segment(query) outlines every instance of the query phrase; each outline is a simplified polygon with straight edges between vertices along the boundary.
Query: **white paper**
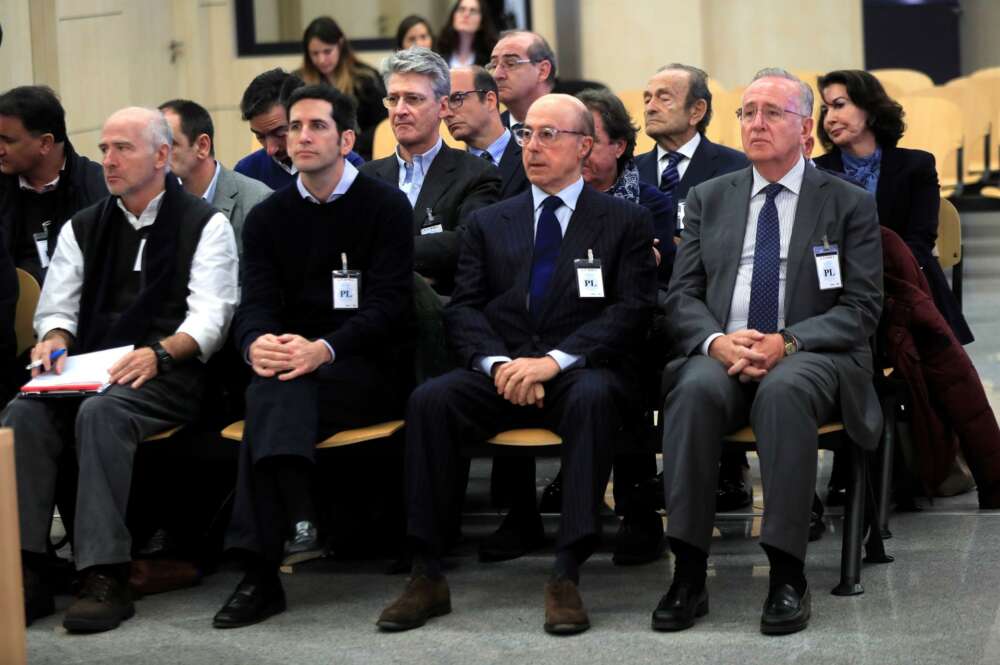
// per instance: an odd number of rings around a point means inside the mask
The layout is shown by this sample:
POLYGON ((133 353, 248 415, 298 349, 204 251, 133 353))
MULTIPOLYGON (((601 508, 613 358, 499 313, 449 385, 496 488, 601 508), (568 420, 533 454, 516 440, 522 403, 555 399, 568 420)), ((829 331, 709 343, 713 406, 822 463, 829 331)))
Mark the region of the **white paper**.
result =
POLYGON ((430 226, 423 227, 420 231, 421 235, 428 235, 442 233, 444 229, 442 224, 438 223, 430 226))
POLYGON ((49 266, 48 245, 47 238, 39 240, 40 239, 35 239, 36 248, 41 267, 41 268, 45 269, 49 266))
POLYGON ((43 373, 28 382, 21 390, 28 392, 42 388, 52 390, 58 390, 61 386, 103 385, 108 381, 109 375, 108 371, 119 359, 134 349, 134 345, 129 345, 106 350, 83 354, 67 356, 62 374, 57 374, 53 371, 43 373))
POLYGON ((358 309, 359 305, 358 288, 358 279, 353 277, 335 277, 333 280, 334 302, 334 309, 358 309))
POLYGON ((842 288, 841 278, 839 268, 839 256, 837 252, 828 254, 816 255, 816 266, 820 289, 825 290, 842 288))
POLYGON ((603 277, 601 267, 587 268, 579 267, 577 271, 579 294, 580 298, 604 298, 603 277))

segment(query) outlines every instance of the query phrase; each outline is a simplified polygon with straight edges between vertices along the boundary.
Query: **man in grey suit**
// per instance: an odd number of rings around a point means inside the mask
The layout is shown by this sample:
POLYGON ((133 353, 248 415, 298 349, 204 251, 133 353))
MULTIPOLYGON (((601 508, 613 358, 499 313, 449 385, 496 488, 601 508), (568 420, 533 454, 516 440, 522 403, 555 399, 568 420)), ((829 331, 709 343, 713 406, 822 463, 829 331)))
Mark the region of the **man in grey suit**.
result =
POLYGON ((233 226, 240 258, 243 254, 242 231, 244 219, 251 209, 270 195, 272 190, 261 182, 225 168, 214 158, 214 126, 209 113, 200 105, 190 100, 176 99, 164 103, 158 106, 170 125, 173 133, 173 142, 170 165, 172 173, 180 179, 185 190, 196 196, 200 196, 225 215, 233 226))
POLYGON ((447 111, 451 85, 448 67, 442 57, 426 48, 414 47, 391 55, 382 69, 387 91, 385 102, 389 112, 389 121, 398 144, 394 155, 365 163, 359 171, 395 185, 406 194, 413 208, 415 243, 414 270, 429 280, 439 294, 451 294, 458 259, 459 236, 471 212, 498 201, 501 184, 500 174, 494 166, 471 154, 444 145, 440 135, 440 123, 447 111))
POLYGON ((664 375, 664 471, 669 541, 676 560, 672 584, 652 615, 655 630, 684 630, 709 611, 705 578, 714 518, 714 496, 722 436, 749 423, 756 433, 766 509, 759 539, 770 562, 770 586, 760 623, 763 634, 793 633, 808 626, 811 598, 803 570, 816 474, 818 426, 839 416, 853 442, 864 448, 875 447, 881 427, 881 414, 873 386, 869 338, 876 329, 882 302, 881 243, 874 199, 858 188, 805 164, 802 144, 812 129, 810 88, 784 70, 770 69, 759 72, 745 92, 739 112, 743 146, 753 166, 695 186, 687 196, 686 222, 665 307, 669 331, 682 358, 669 364, 664 375))

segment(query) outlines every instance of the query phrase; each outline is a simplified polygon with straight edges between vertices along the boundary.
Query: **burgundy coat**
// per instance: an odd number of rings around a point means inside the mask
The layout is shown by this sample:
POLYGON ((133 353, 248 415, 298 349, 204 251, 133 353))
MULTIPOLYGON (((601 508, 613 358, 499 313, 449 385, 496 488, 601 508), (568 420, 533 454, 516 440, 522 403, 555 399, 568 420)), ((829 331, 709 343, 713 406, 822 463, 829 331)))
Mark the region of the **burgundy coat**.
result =
POLYGON ((881 342, 890 365, 895 368, 895 374, 906 382, 911 398, 912 437, 919 458, 921 478, 927 488, 936 488, 945 478, 960 447, 978 485, 980 507, 1000 507, 1000 431, 979 377, 970 359, 936 306, 922 270, 905 242, 893 231, 882 227, 885 296, 881 326, 881 342))

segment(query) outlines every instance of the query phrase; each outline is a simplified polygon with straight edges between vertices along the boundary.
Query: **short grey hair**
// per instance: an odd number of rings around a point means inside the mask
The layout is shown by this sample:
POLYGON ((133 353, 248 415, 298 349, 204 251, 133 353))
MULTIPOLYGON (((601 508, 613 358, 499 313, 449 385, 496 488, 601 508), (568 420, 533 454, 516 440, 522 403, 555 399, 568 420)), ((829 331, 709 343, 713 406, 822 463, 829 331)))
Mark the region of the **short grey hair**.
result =
POLYGON ((760 69, 754 76, 751 83, 763 78, 783 78, 794 82, 798 85, 800 93, 800 109, 805 117, 812 117, 814 97, 811 87, 786 69, 774 67, 760 69))
POLYGON ((154 152, 158 150, 161 145, 165 145, 169 148, 172 148, 173 138, 173 133, 170 125, 163 113, 156 109, 147 109, 156 115, 151 117, 151 120, 146 129, 147 136, 154 152))
POLYGON ((673 70, 686 72, 689 76, 689 86, 684 105, 686 110, 690 109, 698 100, 706 100, 706 113, 696 127, 698 132, 704 135, 713 115, 712 108, 712 96, 708 84, 708 74, 703 70, 693 66, 680 63, 671 63, 659 68, 656 73, 673 70))
POLYGON ((425 47, 412 47, 408 49, 397 51, 387 59, 382 69, 383 81, 388 88, 390 77, 394 74, 414 73, 428 77, 436 98, 447 97, 451 92, 449 67, 443 58, 438 54, 425 47))

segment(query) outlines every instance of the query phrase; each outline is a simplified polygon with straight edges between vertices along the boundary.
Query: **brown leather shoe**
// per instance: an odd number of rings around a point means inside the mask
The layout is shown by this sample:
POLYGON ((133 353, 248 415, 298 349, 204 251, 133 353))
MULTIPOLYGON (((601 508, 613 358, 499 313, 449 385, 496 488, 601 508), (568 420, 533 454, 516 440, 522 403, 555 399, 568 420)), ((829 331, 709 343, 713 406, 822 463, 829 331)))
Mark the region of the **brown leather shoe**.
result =
POLYGON ((425 575, 418 575, 410 578, 402 595, 383 611, 376 623, 379 628, 388 631, 404 631, 423 626, 429 618, 445 615, 451 612, 450 593, 446 580, 443 576, 433 580, 425 575))
POLYGON ((579 633, 587 630, 590 626, 589 619, 576 585, 570 580, 562 579, 548 581, 545 586, 545 617, 544 630, 551 634, 566 635, 579 633))

